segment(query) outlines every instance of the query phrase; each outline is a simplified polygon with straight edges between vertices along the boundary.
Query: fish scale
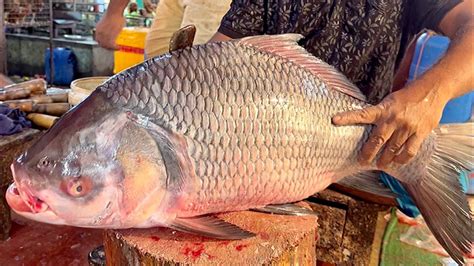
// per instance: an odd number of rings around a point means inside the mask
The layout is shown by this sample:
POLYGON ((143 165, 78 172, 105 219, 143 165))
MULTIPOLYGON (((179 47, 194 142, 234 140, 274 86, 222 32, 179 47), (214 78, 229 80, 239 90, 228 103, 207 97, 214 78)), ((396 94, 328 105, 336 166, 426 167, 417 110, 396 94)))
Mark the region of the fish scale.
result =
MULTIPOLYGON (((324 83, 304 69, 272 55, 250 48, 238 49, 234 42, 188 48, 187 52, 177 53, 153 59, 144 64, 145 71, 136 71, 135 76, 138 81, 143 75, 150 85, 137 88, 140 81, 122 87, 120 96, 141 99, 137 101, 129 101, 123 106, 156 120, 157 125, 164 125, 172 131, 184 135, 200 187, 191 193, 185 201, 194 203, 183 207, 181 214, 185 216, 211 210, 216 212, 236 209, 234 204, 238 202, 241 209, 275 203, 296 200, 310 195, 318 185, 324 183, 322 179, 335 173, 342 166, 354 161, 358 142, 340 141, 345 132, 334 128, 328 118, 337 112, 348 109, 352 103, 363 105, 360 101, 338 92, 329 91, 324 83), (150 114, 142 111, 139 103, 144 101, 143 97, 154 98, 145 102, 158 105, 150 109, 161 110, 150 114), (176 107, 182 94, 186 95, 184 111, 182 106, 176 107), (272 70, 272 75, 268 75, 267 70, 272 70), (323 142, 319 139, 332 140, 323 142)), ((117 104, 115 92, 110 99, 117 104)), ((363 129, 359 129, 358 137, 365 133, 363 129)))
MULTIPOLYGON (((214 202, 214 211, 224 211, 229 208, 228 204, 238 201, 253 205, 265 204, 265 201, 283 201, 288 199, 285 193, 291 194, 296 198, 309 193, 308 189, 320 182, 317 178, 311 178, 314 167, 303 167, 310 164, 317 152, 309 152, 309 156, 305 156, 305 147, 312 144, 310 140, 314 130, 312 125, 320 124, 320 121, 308 119, 316 113, 314 101, 305 99, 301 91, 301 81, 306 74, 302 69, 290 68, 288 64, 282 64, 281 59, 276 65, 278 75, 273 80, 265 78, 245 79, 243 77, 262 70, 262 62, 268 61, 270 66, 275 64, 275 59, 255 51, 259 56, 243 59, 245 63, 242 68, 231 67, 240 60, 227 61, 219 57, 225 53, 217 53, 224 44, 212 49, 215 53, 211 54, 201 47, 191 51, 196 63, 195 68, 187 62, 187 58, 175 56, 176 62, 165 63, 164 73, 168 75, 161 80, 155 78, 154 83, 162 84, 163 104, 156 109, 162 108, 172 120, 167 122, 171 130, 182 124, 181 128, 191 128, 191 122, 198 131, 185 131, 184 134, 187 139, 189 156, 193 159, 197 176, 202 180, 200 189, 187 200, 194 202, 194 208, 205 206, 204 202, 214 202), (180 109, 173 109, 168 106, 177 104, 178 93, 184 90, 190 91, 186 98, 190 113, 194 114, 192 122, 189 115, 185 118, 180 109), (223 135, 220 149, 234 152, 228 156, 230 160, 226 160, 226 156, 216 157, 216 143, 211 140, 220 137, 218 132, 221 128, 229 130, 230 136, 223 135), (286 100, 287 111, 285 124, 276 122, 283 118, 285 105, 281 104, 278 110, 272 109, 272 95, 276 95, 286 100), (190 81, 194 89, 189 89, 190 85, 175 74, 183 71, 178 67, 194 73, 194 79, 190 81), (265 121, 258 125, 250 122, 250 110, 256 110, 257 115, 262 114, 265 121), (220 109, 214 107, 216 98, 220 100, 219 105, 230 105, 231 112, 225 115, 215 111, 220 109), (250 132, 264 137, 259 144, 264 146, 254 148, 255 143, 252 138, 246 138, 250 132), (226 161, 228 171, 216 171, 223 165, 221 161, 214 165, 210 162, 218 159, 226 161), (227 97, 217 97, 217 91, 228 89, 227 97), (248 186, 253 186, 258 193, 234 193, 238 191, 251 191, 248 186), (232 76, 218 76, 211 73, 227 73, 230 67, 232 76), (287 152, 276 156, 276 147, 287 152), (281 138, 283 132, 287 134, 289 142, 281 138), (242 150, 250 151, 247 156, 242 156, 242 150), (280 76, 285 77, 280 83, 275 79, 280 76), (282 87, 286 80, 289 86, 282 87), (306 119, 291 119, 299 116, 306 119), (259 158, 251 162, 250 158, 259 158), (261 131, 255 133, 254 128, 261 131), (304 182, 294 182, 298 179, 304 182), (220 125, 214 124, 218 120, 220 125), (257 94, 254 90, 262 92, 257 94), (249 164, 253 166, 243 167, 249 164)), ((335 157, 330 154, 324 154, 329 160, 324 161, 323 168, 335 168, 335 157)), ((345 150, 337 145, 333 147, 321 147, 312 151, 345 150)), ((310 78, 311 87, 315 88, 322 83, 310 78)), ((329 109, 333 101, 327 101, 322 105, 329 109)), ((241 52, 234 58, 244 58, 245 53, 241 52)), ((161 103, 156 99, 150 103, 161 103)), ((236 48, 227 46, 228 51, 236 48)), ((225 95, 225 91, 219 93, 225 95)))

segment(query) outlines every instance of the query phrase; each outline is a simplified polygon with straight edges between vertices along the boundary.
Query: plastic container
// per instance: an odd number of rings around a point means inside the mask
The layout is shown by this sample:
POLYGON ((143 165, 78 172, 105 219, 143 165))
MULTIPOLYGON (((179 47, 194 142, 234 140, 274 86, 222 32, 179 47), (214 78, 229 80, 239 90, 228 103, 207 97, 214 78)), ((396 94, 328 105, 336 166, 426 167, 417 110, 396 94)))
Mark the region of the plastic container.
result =
MULTIPOLYGON (((54 79, 52 83, 58 85, 68 85, 74 80, 76 69, 77 60, 72 50, 68 48, 58 47, 53 49, 53 56, 54 70, 53 77, 54 79)), ((47 81, 51 83, 50 64, 50 51, 47 47, 44 58, 45 62, 45 72, 47 81)))
POLYGON ((68 95, 68 102, 72 105, 76 105, 83 101, 85 99, 101 84, 106 81, 109 77, 88 77, 90 78, 85 78, 74 80, 71 84, 71 91, 68 95))
POLYGON ((140 63, 144 61, 145 57, 144 53, 145 43, 146 36, 149 30, 148 28, 140 27, 127 27, 122 30, 117 39, 116 42, 120 49, 114 52, 114 74, 118 73, 130 67, 140 63))
MULTIPOLYGON (((442 56, 446 53, 450 43, 450 39, 444 36, 436 35, 432 32, 426 32, 418 38, 413 60, 411 64, 409 75, 409 81, 413 80, 421 75, 439 61, 442 56)), ((445 108, 440 122, 441 124, 450 123, 462 123, 470 120, 472 113, 472 108, 474 101, 474 92, 472 92, 449 101, 445 108)))

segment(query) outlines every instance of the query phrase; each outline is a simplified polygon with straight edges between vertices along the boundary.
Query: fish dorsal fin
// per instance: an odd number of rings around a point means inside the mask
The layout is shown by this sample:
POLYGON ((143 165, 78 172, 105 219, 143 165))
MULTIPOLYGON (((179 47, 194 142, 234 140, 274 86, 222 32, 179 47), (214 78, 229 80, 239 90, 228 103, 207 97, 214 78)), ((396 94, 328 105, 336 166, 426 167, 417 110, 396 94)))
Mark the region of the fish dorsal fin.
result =
POLYGON ((191 47, 193 44, 194 39, 196 31, 196 27, 193 25, 188 25, 182 28, 181 28, 173 34, 170 40, 169 48, 169 52, 171 52, 189 47, 191 47))
POLYGON ((342 74, 332 66, 313 56, 297 43, 303 36, 299 34, 282 34, 280 35, 272 35, 254 36, 242 38, 237 42, 240 44, 253 47, 259 50, 267 52, 284 58, 290 61, 302 66, 325 82, 329 88, 334 89, 360 100, 366 101, 365 95, 350 81, 342 74))

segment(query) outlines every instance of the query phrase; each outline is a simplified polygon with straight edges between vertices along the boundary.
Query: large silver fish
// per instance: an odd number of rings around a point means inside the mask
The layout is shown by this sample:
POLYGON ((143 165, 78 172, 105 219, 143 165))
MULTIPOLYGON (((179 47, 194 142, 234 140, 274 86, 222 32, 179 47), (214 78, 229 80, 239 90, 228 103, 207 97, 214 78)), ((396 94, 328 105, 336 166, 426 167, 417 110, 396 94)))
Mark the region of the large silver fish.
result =
MULTIPOLYGON (((370 131, 370 126, 334 126, 330 119, 335 113, 361 108, 368 105, 362 93, 342 75, 298 46, 299 35, 285 35, 248 37, 238 40, 189 47, 154 58, 114 76, 94 91, 92 95, 66 115, 12 165, 15 182, 8 191, 7 198, 12 208, 21 215, 43 222, 96 228, 121 228, 165 226, 218 238, 239 238, 251 236, 251 232, 246 232, 235 226, 203 214, 252 209, 302 200, 347 176, 378 169, 359 165, 356 158, 370 131)), ((417 205, 437 239, 455 260, 460 262, 464 253, 469 253, 473 237, 471 213, 457 178, 459 171, 472 168, 471 152, 473 147, 472 124, 446 126, 436 129, 424 143, 419 153, 409 164, 384 170, 401 180, 417 205)))

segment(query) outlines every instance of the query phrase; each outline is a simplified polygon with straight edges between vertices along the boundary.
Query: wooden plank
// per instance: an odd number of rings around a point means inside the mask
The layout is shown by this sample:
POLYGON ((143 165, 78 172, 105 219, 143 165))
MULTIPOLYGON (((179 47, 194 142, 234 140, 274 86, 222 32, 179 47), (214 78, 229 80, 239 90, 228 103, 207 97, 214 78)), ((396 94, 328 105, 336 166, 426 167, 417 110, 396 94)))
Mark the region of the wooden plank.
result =
POLYGON ((249 211, 218 214, 219 218, 237 225, 256 234, 256 236, 248 239, 232 241, 215 240, 174 231, 166 228, 115 230, 107 231, 105 235, 105 248, 107 265, 179 265, 183 264, 204 265, 316 265, 316 258, 317 220, 316 216, 294 216, 274 215, 249 211))
POLYGON ((326 205, 309 202, 311 207, 318 215, 318 220, 320 236, 319 240, 317 244, 316 255, 319 261, 331 262, 342 261, 343 254, 341 248, 345 223, 347 209, 328 206, 326 205))
POLYGON ((383 216, 389 210, 390 206, 371 203, 348 196, 329 189, 326 189, 309 199, 311 206, 318 214, 320 240, 317 245, 317 256, 318 260, 328 263, 335 264, 348 263, 352 265, 368 265, 373 261, 378 260, 378 254, 382 240, 382 237, 385 226, 383 216))

